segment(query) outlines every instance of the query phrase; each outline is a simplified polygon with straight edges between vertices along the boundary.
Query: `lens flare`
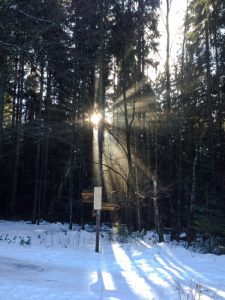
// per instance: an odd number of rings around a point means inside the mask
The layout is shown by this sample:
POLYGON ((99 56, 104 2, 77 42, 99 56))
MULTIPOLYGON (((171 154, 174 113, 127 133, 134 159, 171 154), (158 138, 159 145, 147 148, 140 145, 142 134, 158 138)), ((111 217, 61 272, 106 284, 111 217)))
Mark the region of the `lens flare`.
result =
POLYGON ((91 115, 90 120, 93 124, 93 125, 98 126, 101 120, 102 120, 102 116, 99 112, 95 112, 91 115))

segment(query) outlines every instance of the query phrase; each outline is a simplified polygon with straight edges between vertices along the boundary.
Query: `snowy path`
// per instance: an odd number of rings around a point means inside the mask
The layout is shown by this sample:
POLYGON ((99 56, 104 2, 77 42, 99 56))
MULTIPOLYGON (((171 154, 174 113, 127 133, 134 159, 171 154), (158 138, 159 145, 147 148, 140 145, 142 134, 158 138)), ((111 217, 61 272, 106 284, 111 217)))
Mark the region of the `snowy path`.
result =
MULTIPOLYGON (((200 299, 225 299, 225 256, 205 255, 192 253, 180 247, 173 247, 163 244, 153 246, 145 240, 140 244, 108 244, 104 246, 100 254, 94 253, 93 240, 93 235, 90 239, 86 232, 86 237, 83 244, 76 248, 51 247, 47 248, 42 245, 35 244, 25 248, 15 243, 10 244, 0 240, 0 300, 100 300, 146 300, 157 299, 161 300, 200 299), (191 296, 190 289, 195 294, 195 298, 191 296)), ((35 239, 35 231, 30 231, 31 241, 35 239)), ((4 227, 1 222, 0 227, 1 233, 4 227)))

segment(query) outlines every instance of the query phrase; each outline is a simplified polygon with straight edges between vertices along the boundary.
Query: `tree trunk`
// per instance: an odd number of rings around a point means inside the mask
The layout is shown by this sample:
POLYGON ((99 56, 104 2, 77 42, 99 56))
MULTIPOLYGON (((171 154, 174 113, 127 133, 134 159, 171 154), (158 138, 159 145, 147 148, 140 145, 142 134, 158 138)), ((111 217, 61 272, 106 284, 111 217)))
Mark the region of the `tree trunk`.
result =
POLYGON ((187 233, 188 231, 188 239, 192 239, 191 224, 194 218, 195 212, 195 207, 196 189, 196 170, 198 155, 197 150, 196 153, 193 163, 192 168, 192 183, 190 199, 189 217, 188 224, 187 233))
POLYGON ((5 82, 5 78, 6 66, 5 68, 6 63, 4 58, 2 57, 0 57, 0 152, 1 154, 1 150, 3 135, 3 127, 4 109, 4 99, 5 82))
POLYGON ((189 0, 187 0, 186 6, 185 23, 183 35, 182 49, 181 62, 181 74, 180 93, 181 91, 180 100, 180 110, 179 114, 180 122, 179 146, 179 150, 178 169, 178 188, 177 209, 177 232, 178 234, 181 230, 181 203, 182 187, 183 169, 182 162, 183 142, 184 117, 184 110, 185 90, 184 84, 185 82, 184 74, 185 62, 185 50, 187 34, 187 24, 188 10, 189 0))
POLYGON ((205 44, 206 50, 205 50, 206 72, 206 97, 208 109, 209 119, 209 141, 211 157, 210 164, 211 162, 211 170, 212 174, 211 179, 212 194, 212 198, 216 201, 216 183, 215 162, 215 150, 214 139, 213 110, 213 106, 211 92, 211 61, 210 46, 209 17, 209 4, 210 3, 206 2, 205 7, 206 12, 205 29, 205 44))
POLYGON ((154 214, 154 221, 155 227, 159 237, 159 242, 161 242, 163 241, 163 237, 160 222, 159 210, 158 201, 158 184, 157 173, 156 173, 152 176, 153 186, 153 196, 154 214))
POLYGON ((38 123, 37 125, 38 129, 37 136, 37 150, 36 154, 35 175, 35 182, 34 199, 32 217, 33 222, 39 224, 40 219, 41 215, 41 194, 42 184, 41 179, 43 165, 41 164, 43 163, 41 159, 41 141, 43 138, 41 133, 42 129, 42 109, 43 101, 44 81, 44 64, 45 63, 41 62, 40 86, 39 105, 39 107, 37 119, 38 123))
POLYGON ((171 78, 170 71, 170 35, 169 18, 170 14, 171 0, 166 0, 166 4, 167 8, 166 13, 166 35, 167 39, 166 50, 166 94, 167 112, 167 122, 169 123, 170 114, 171 110, 171 85, 170 76, 171 78))
POLYGON ((20 53, 19 61, 18 76, 19 76, 17 89, 16 106, 16 112, 15 117, 16 121, 15 132, 15 157, 13 166, 12 181, 11 200, 10 204, 10 208, 9 210, 12 217, 16 216, 16 197, 18 182, 19 162, 20 158, 21 146, 22 124, 22 105, 24 89, 24 58, 20 53))

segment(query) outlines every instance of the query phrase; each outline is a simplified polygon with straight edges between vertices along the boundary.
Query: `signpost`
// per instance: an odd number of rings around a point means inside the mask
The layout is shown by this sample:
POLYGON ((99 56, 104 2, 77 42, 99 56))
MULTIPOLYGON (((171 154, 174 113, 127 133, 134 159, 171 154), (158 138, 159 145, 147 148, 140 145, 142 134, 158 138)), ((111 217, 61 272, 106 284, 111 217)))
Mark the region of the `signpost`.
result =
POLYGON ((99 252, 99 245, 100 221, 100 215, 102 203, 102 187, 94 187, 94 210, 96 210, 96 237, 95 252, 99 252))
POLYGON ((88 204, 94 204, 93 207, 94 211, 96 211, 96 240, 95 251, 98 252, 99 252, 99 247, 100 227, 100 218, 101 210, 104 211, 108 211, 116 213, 120 208, 120 206, 118 204, 114 203, 102 202, 102 187, 94 187, 94 193, 91 191, 86 191, 82 193, 82 195, 83 203, 88 204))

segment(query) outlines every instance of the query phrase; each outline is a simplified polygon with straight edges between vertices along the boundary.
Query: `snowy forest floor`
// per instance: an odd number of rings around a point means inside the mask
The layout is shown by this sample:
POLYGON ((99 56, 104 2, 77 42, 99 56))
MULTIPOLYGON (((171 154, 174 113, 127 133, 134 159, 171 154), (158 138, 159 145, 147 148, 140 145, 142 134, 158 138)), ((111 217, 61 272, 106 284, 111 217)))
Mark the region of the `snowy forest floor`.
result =
POLYGON ((95 233, 82 230, 67 231, 68 225, 44 223, 38 226, 23 222, 0 221, 0 300, 104 300, 145 300, 158 299, 162 300, 205 299, 225 299, 225 256, 218 256, 210 254, 201 254, 193 252, 171 243, 155 243, 150 234, 143 237, 130 239, 125 244, 110 240, 107 233, 103 233, 101 240, 101 246, 100 253, 95 253, 95 233))

